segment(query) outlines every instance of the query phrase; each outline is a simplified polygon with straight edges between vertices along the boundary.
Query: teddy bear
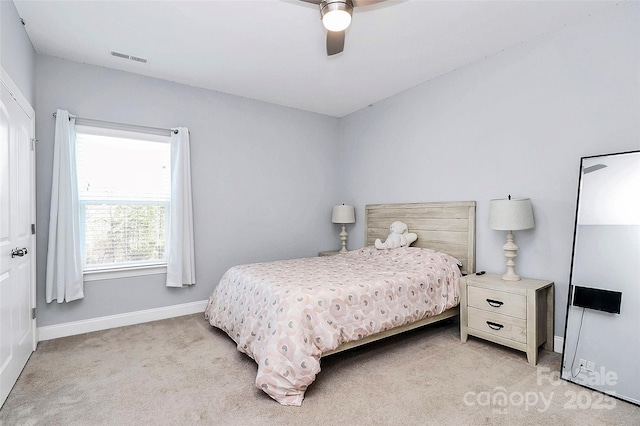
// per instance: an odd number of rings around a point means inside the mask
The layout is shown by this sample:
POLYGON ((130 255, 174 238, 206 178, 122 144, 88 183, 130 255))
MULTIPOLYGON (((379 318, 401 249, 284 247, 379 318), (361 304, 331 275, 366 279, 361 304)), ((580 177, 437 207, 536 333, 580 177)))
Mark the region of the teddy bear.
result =
POLYGON ((408 246, 412 243, 417 240, 417 234, 408 232, 408 228, 406 224, 400 221, 395 221, 390 226, 390 233, 385 242, 383 242, 379 239, 375 239, 375 247, 378 249, 390 249, 400 247, 408 246))

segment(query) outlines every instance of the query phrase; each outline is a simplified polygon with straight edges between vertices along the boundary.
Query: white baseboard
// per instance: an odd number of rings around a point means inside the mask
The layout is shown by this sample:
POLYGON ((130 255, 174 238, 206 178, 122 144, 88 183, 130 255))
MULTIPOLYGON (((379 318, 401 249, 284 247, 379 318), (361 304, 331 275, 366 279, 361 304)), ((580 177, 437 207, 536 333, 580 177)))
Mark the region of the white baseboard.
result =
MULTIPOLYGON (((50 326, 38 327, 38 341, 43 341, 113 328, 137 324, 204 312, 208 299, 194 302, 121 314, 59 324, 50 326)), ((564 341, 563 337, 559 336, 554 336, 554 352, 558 353, 562 353, 564 341)))
POLYGON ((554 352, 558 353, 562 353, 564 342, 564 338, 559 336, 554 336, 554 352))
POLYGON ((49 326, 38 327, 38 341, 42 341, 97 331, 113 328, 132 325, 203 312, 209 300, 202 300, 194 302, 151 309, 108 316, 101 317, 49 326))

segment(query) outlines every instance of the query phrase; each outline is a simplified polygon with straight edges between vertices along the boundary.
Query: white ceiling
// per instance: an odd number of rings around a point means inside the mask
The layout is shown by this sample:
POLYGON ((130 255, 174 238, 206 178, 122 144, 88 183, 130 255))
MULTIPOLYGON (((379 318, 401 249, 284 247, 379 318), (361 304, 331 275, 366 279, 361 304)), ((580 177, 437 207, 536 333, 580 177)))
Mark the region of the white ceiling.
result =
POLYGON ((376 5, 356 8, 352 24, 347 33, 344 53, 328 58, 325 52, 325 36, 317 6, 296 0, 222 1, 52 1, 14 0, 18 11, 26 23, 26 30, 37 52, 80 62, 112 68, 337 117, 343 116, 426 81, 513 46, 576 22, 615 4, 610 1, 471 1, 390 0, 376 5), (112 50, 149 59, 143 64, 110 56, 112 50))

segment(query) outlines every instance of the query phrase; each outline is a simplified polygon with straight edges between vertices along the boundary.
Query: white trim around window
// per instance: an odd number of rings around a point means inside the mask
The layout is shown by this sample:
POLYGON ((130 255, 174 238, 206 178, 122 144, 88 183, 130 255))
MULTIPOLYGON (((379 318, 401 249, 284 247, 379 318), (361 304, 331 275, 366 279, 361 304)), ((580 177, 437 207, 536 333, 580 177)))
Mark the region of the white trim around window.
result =
POLYGON ((85 269, 83 272, 83 282, 117 279, 120 278, 126 278, 142 276, 166 274, 167 268, 166 263, 159 263, 159 264, 118 267, 112 267, 97 269, 85 269))
MULTIPOLYGON (((98 127, 75 125, 79 155, 77 159, 79 193, 78 206, 83 264, 83 282, 163 274, 167 272, 166 253, 143 253, 143 260, 133 260, 127 256, 128 242, 119 240, 112 250, 116 256, 100 260, 90 248, 99 250, 101 246, 95 240, 96 234, 99 238, 104 232, 104 221, 109 230, 110 207, 117 206, 131 207, 144 206, 164 208, 164 219, 154 216, 156 233, 164 229, 164 250, 166 250, 169 215, 171 183, 170 173, 171 137, 167 135, 160 135, 129 131, 111 127, 98 127), (143 185, 129 187, 129 182, 139 181, 131 170, 140 170, 135 164, 141 164, 143 170, 147 167, 151 167, 154 173, 146 175, 143 185), (112 141, 115 145, 110 150, 121 153, 122 157, 115 165, 115 158, 104 158, 89 149, 97 144, 98 154, 104 151, 112 141), (144 146, 144 152, 152 152, 151 161, 148 165, 140 157, 140 146, 144 146), (89 205, 91 208, 93 221, 89 225, 88 216, 89 205), (112 169, 122 168, 116 177, 111 175, 112 169), (131 146, 121 144, 125 139, 136 143, 131 146), (153 142, 162 143, 162 147, 153 142), (130 154, 127 149, 134 149, 130 154), (130 164, 137 159, 138 163, 130 164), (115 262, 116 258, 123 263, 115 262)), ((163 239, 156 235, 157 243, 163 239)), ((125 233, 126 229, 116 228, 125 233)), ((152 235, 151 242, 155 241, 152 235)))

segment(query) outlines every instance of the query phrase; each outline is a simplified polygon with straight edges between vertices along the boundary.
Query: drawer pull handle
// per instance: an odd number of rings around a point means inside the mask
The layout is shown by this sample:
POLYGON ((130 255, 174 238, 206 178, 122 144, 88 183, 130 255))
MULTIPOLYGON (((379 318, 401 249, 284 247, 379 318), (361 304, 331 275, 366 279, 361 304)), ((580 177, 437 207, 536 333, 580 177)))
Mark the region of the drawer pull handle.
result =
POLYGON ((492 329, 495 330, 499 330, 503 328, 504 326, 504 325, 496 323, 490 321, 486 321, 487 325, 492 329))
POLYGON ((505 303, 503 302, 491 299, 486 299, 487 302, 490 306, 495 307, 499 307, 503 305, 505 303))

